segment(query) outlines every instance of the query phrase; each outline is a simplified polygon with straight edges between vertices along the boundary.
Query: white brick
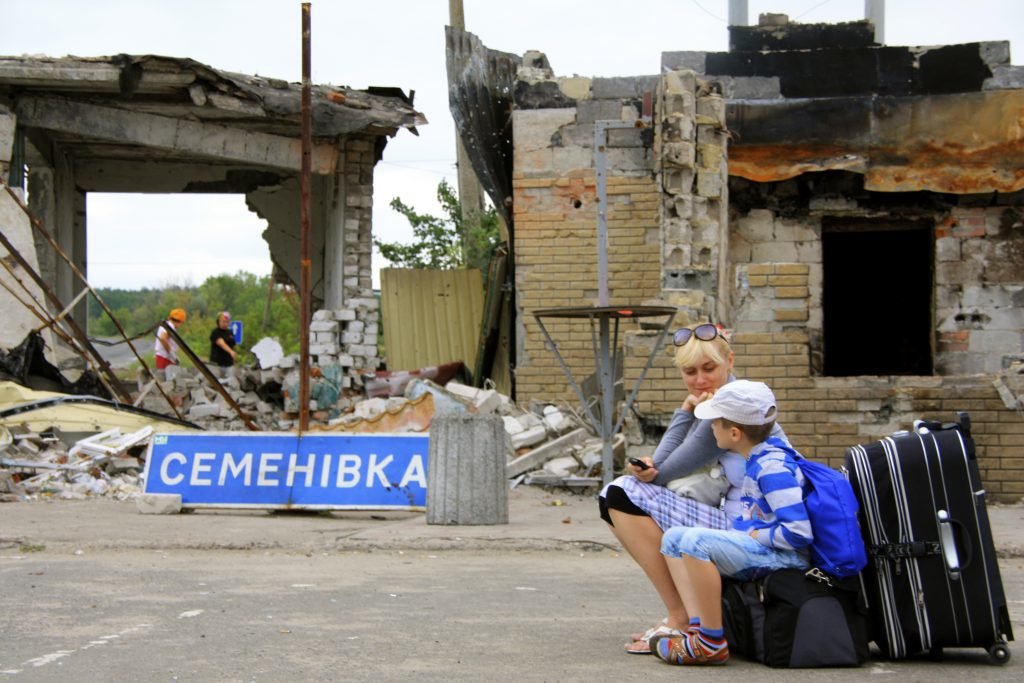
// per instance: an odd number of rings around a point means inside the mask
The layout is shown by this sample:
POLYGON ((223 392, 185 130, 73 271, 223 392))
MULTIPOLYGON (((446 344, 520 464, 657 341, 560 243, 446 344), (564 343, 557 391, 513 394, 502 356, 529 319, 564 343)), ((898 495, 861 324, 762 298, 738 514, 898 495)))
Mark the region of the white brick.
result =
POLYGON ((336 333, 339 329, 338 321, 333 320, 323 320, 310 322, 310 332, 332 332, 336 333))
POLYGON ((142 494, 136 498, 136 506, 138 511, 143 514, 177 514, 181 512, 182 508, 182 502, 180 494, 142 494))

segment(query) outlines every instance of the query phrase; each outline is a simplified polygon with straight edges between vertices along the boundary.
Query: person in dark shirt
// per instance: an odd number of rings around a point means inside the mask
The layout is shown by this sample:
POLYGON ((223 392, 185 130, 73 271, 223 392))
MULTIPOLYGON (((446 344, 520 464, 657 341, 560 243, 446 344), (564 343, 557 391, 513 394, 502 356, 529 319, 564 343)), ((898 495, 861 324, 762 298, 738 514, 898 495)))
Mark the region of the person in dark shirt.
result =
POLYGON ((232 368, 237 357, 237 353, 234 348, 236 344, 233 333, 230 327, 231 314, 225 311, 218 314, 217 325, 212 331, 210 335, 211 348, 209 357, 211 362, 215 367, 221 378, 229 377, 232 372, 232 368))

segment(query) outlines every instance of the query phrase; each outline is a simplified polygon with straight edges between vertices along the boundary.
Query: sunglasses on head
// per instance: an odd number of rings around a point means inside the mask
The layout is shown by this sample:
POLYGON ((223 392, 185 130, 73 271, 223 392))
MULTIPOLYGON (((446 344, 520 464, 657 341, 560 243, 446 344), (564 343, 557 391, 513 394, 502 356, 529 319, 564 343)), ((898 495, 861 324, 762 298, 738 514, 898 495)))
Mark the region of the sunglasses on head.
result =
POLYGON ((692 328, 682 328, 675 332, 673 339, 674 346, 683 346, 693 337, 703 341, 711 341, 720 336, 720 331, 716 325, 712 323, 705 323, 692 328))

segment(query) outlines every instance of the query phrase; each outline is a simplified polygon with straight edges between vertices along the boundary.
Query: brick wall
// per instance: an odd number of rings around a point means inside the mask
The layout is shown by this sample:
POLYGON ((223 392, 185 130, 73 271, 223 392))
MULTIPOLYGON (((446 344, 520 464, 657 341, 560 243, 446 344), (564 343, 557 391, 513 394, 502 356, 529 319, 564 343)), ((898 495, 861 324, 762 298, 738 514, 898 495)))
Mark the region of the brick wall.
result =
MULTIPOLYGON (((575 399, 556 357, 546 346, 543 335, 533 316, 534 310, 598 305, 596 179, 592 171, 580 171, 568 177, 526 178, 517 172, 514 181, 516 216, 516 273, 521 335, 521 350, 516 374, 518 398, 575 399), (519 215, 525 205, 531 206, 529 213, 519 215)), ((656 187, 649 177, 610 177, 607 186, 608 210, 608 284, 610 305, 638 304, 657 296, 659 279, 658 206, 656 187)), ((544 324, 578 383, 596 370, 589 322, 556 317, 544 319, 544 324)), ((619 335, 636 328, 636 322, 623 321, 619 335)))
MULTIPOLYGON (((515 269, 518 315, 516 386, 517 399, 563 400, 579 404, 554 353, 546 347, 544 336, 532 313, 541 309, 593 306, 599 305, 598 190, 593 144, 595 121, 614 116, 619 124, 635 122, 640 115, 638 104, 644 84, 627 79, 600 79, 588 88, 572 82, 572 91, 581 97, 576 106, 516 111, 513 116, 515 151, 513 183, 515 227, 515 269)), ((609 131, 607 148, 606 209, 609 305, 637 305, 658 297, 660 276, 660 204, 657 184, 652 172, 654 154, 644 144, 640 127, 629 126, 609 131)), ((543 322, 578 384, 596 371, 591 328, 586 320, 549 317, 543 322)), ((637 321, 623 320, 619 329, 620 341, 628 331, 637 329, 637 321)))
POLYGON ((372 269, 371 264, 372 244, 373 169, 376 162, 375 140, 371 138, 352 136, 346 139, 343 154, 345 185, 345 215, 344 236, 345 242, 344 271, 346 275, 344 286, 345 297, 372 297, 372 269))
MULTIPOLYGON (((836 185, 833 176, 751 185, 737 202, 716 181, 715 150, 721 146, 713 98, 701 104, 687 95, 690 84, 706 93, 705 85, 682 76, 668 90, 672 106, 654 106, 675 123, 693 113, 693 140, 661 134, 651 151, 630 130, 616 139, 608 179, 609 287, 611 304, 657 304, 677 307, 676 327, 714 317, 733 329, 737 376, 768 382, 780 400, 780 421, 796 447, 810 456, 839 466, 848 447, 912 427, 915 418, 952 421, 956 410, 969 412, 983 481, 993 500, 1018 501, 1024 494, 1024 419, 1019 411, 1024 376, 1005 372, 1006 362, 1020 356, 1024 311, 1021 270, 1024 236, 1020 194, 980 203, 924 193, 867 197, 848 176, 836 185), (822 289, 822 217, 877 216, 886 212, 898 218, 932 220, 936 226, 935 284, 936 366, 944 376, 821 377, 822 289), (727 221, 719 218, 724 205, 732 208, 727 221)), ((622 79, 611 88, 590 87, 585 105, 515 112, 515 260, 520 332, 517 359, 517 400, 578 401, 532 315, 541 308, 592 306, 597 304, 596 177, 593 169, 592 118, 622 111, 624 121, 637 114, 621 91, 630 84, 622 79)), ((645 425, 665 425, 686 394, 668 344, 653 355, 633 407, 645 425)), ((596 370, 590 328, 576 320, 544 319, 578 383, 596 370)), ((620 331, 623 365, 623 393, 628 397, 647 364, 659 332, 628 322, 620 331)))

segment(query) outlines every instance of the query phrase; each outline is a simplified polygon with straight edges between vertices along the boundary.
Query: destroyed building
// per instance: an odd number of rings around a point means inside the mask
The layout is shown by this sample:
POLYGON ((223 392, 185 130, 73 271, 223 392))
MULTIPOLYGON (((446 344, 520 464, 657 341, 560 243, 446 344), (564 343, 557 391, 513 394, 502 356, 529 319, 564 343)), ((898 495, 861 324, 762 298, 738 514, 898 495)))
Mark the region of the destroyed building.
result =
MULTIPOLYGON (((269 224, 264 234, 278 278, 300 283, 300 226, 302 151, 302 86, 277 79, 224 72, 189 59, 147 55, 119 55, 108 57, 0 57, 0 173, 10 190, 0 193, 0 222, 4 236, 25 261, 14 266, 35 270, 53 296, 48 302, 52 315, 69 305, 72 319, 85 328, 84 283, 73 271, 77 268, 87 279, 88 193, 96 192, 241 194, 249 207, 269 224), (50 245, 33 223, 46 230, 57 246, 50 245)), ((315 312, 313 361, 341 365, 353 374, 377 367, 378 304, 371 283, 373 173, 389 138, 427 122, 400 88, 355 89, 333 85, 310 86, 310 299, 315 312)), ((10 348, 39 326, 39 320, 10 297, 5 297, 0 347, 10 348)), ((3 272, 0 276, 13 285, 14 274, 3 272)), ((36 301, 45 301, 44 293, 35 292, 36 301)), ((24 271, 19 279, 33 283, 24 271)))
MULTIPOLYGON (((846 448, 909 427, 919 417, 951 421, 955 410, 970 412, 982 474, 992 499, 1016 501, 1024 494, 1022 374, 1024 315, 1024 146, 1019 115, 1024 98, 1024 73, 1011 63, 1008 42, 902 48, 877 43, 870 22, 801 26, 774 15, 763 26, 732 26, 729 52, 665 52, 652 59, 652 75, 610 78, 557 75, 542 52, 515 55, 486 48, 470 33, 447 29, 451 109, 477 175, 508 226, 509 367, 517 403, 577 403, 535 317, 536 310, 598 304, 599 276, 596 224, 607 223, 609 299, 614 306, 672 308, 676 326, 711 318, 732 330, 738 375, 768 382, 779 396, 785 429, 799 450, 837 465, 846 448)), ((152 191, 239 191, 269 223, 271 253, 286 254, 297 228, 274 207, 297 204, 297 91, 293 85, 222 73, 189 61, 149 56, 97 60, 0 59, 0 163, 28 168, 29 202, 80 263, 85 192, 152 184, 152 191), (127 151, 124 158, 88 157, 106 149, 127 151), (250 135, 263 142, 260 150, 236 144, 250 135), (157 90, 142 98, 142 82, 157 90)), ((368 295, 371 169, 389 135, 422 119, 399 92, 359 92, 323 86, 315 99, 327 125, 314 166, 314 230, 323 278, 315 320, 344 335, 346 319, 365 321, 374 334, 380 317, 368 295)), ((632 317, 625 322, 620 385, 639 388, 628 425, 634 432, 663 427, 682 396, 681 381, 653 326, 632 317)), ((594 373, 593 335, 585 320, 566 319, 550 325, 558 347, 577 377, 594 373)), ((66 302, 74 302, 74 280, 41 248, 38 266, 66 302)), ((369 364, 373 361, 318 336, 315 363, 369 364)), ((0 221, 21 221, 19 250, 35 252, 21 213, 0 197, 0 221)), ((374 346, 344 337, 369 355, 374 346)))
MULTIPOLYGON (((869 21, 804 26, 770 14, 760 26, 731 26, 729 52, 664 52, 647 77, 558 77, 541 52, 520 56, 489 49, 470 33, 447 29, 451 107, 478 176, 510 226, 514 296, 516 400, 572 396, 533 311, 597 304, 599 272, 596 225, 607 221, 608 289, 612 306, 675 306, 677 326, 710 319, 732 329, 738 375, 768 382, 780 398, 780 420, 799 450, 837 465, 847 447, 910 427, 917 417, 952 421, 955 411, 970 412, 982 475, 994 499, 1019 500, 1024 493, 1022 382, 1024 319, 1024 69, 1012 65, 1007 41, 909 48, 879 44, 869 21)), ((645 363, 658 335, 639 321, 624 333, 622 385, 626 391, 642 377, 634 409, 641 423, 664 426, 681 397, 682 384, 666 350, 658 353, 645 375, 645 363)), ((586 320, 561 320, 550 327, 561 354, 577 377, 594 372, 593 333, 586 320)))

